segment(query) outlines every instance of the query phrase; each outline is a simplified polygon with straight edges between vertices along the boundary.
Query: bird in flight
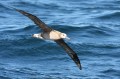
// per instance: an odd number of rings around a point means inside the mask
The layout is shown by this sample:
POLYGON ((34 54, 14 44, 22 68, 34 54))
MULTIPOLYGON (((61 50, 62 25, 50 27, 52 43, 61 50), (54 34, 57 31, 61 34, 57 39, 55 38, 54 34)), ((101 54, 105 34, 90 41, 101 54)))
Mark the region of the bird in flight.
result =
POLYGON ((70 39, 67 35, 67 34, 61 32, 53 29, 50 27, 49 27, 37 17, 36 16, 22 10, 16 9, 15 10, 26 16, 30 19, 38 26, 42 29, 43 32, 42 33, 34 34, 33 33, 33 37, 41 39, 50 40, 54 41, 55 42, 63 48, 71 58, 76 64, 81 71, 82 69, 82 67, 79 59, 76 53, 67 45, 63 39, 70 39))

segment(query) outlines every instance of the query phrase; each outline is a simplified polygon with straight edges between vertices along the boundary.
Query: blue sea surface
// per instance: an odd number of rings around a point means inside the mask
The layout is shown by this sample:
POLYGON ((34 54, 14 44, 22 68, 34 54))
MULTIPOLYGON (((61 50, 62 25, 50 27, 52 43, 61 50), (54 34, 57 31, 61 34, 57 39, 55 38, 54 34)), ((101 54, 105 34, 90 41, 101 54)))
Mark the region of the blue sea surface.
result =
POLYGON ((0 0, 0 79, 120 79, 120 0, 0 0), (32 38, 32 34, 42 32, 40 28, 37 26, 29 19, 16 11, 12 8, 15 8, 23 10, 33 14, 37 16, 49 26, 53 28, 62 32, 66 33, 71 39, 70 41, 65 40, 70 47, 76 52, 81 61, 82 65, 82 70, 80 70, 63 49, 58 45, 55 42, 32 38))

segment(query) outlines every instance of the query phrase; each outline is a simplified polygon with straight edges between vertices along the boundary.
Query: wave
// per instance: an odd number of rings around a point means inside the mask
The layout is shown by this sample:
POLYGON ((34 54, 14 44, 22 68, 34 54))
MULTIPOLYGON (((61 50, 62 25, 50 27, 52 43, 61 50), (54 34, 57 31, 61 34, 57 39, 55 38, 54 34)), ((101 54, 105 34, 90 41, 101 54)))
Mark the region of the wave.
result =
MULTIPOLYGON (((102 27, 90 26, 92 25, 88 26, 82 26, 78 27, 74 26, 60 25, 50 25, 52 28, 60 31, 66 33, 76 33, 82 36, 83 33, 84 35, 83 36, 87 35, 88 36, 93 36, 91 35, 99 36, 97 35, 102 36, 110 36, 114 34, 114 31, 111 29, 106 27, 102 27)), ((30 26, 19 28, 20 29, 16 28, 18 29, 12 27, 8 28, 2 28, 0 33, 2 37, 3 35, 7 36, 5 35, 9 36, 10 35, 15 36, 19 35, 21 38, 24 34, 25 36, 28 35, 33 35, 31 34, 42 32, 42 31, 38 26, 34 25, 28 25, 30 26)))
POLYGON ((0 76, 0 79, 13 79, 8 77, 2 76, 0 76))
POLYGON ((40 1, 19 1, 21 2, 18 1, 16 2, 12 2, 12 4, 11 2, 12 6, 19 8, 23 10, 29 11, 29 8, 33 8, 32 12, 33 10, 35 14, 36 13, 46 16, 43 14, 47 14, 47 16, 50 15, 50 16, 55 13, 57 14, 58 13, 65 13, 63 14, 68 13, 73 13, 74 9, 73 11, 70 7, 69 10, 67 6, 67 8, 64 8, 66 7, 61 4, 57 3, 53 1, 54 2, 49 1, 51 2, 48 1, 48 3, 46 3, 43 1, 44 2, 40 1), (55 12, 53 12, 54 9, 55 12), (48 13, 49 11, 49 15, 48 13))
POLYGON ((79 56, 99 56, 103 57, 101 56, 106 57, 120 57, 118 56, 119 54, 119 53, 120 49, 119 51, 120 44, 108 44, 100 43, 102 44, 92 43, 80 43, 72 44, 74 43, 69 43, 70 46, 77 52, 79 56), (116 51, 113 51, 114 50, 116 51), (110 53, 107 53, 108 52, 110 53))
POLYGON ((61 79, 65 78, 66 79, 85 78, 90 78, 88 77, 95 78, 119 78, 119 60, 120 56, 119 27, 120 14, 119 9, 120 9, 119 4, 119 0, 116 1, 112 0, 108 1, 102 0, 92 1, 92 2, 88 0, 87 1, 79 0, 78 2, 65 0, 60 1, 56 0, 20 0, 0 0, 0 36, 0 79, 33 79, 31 78, 40 79, 50 79, 48 78, 57 79, 57 78, 61 79), (35 15, 40 15, 41 18, 46 19, 47 23, 49 23, 48 26, 50 26, 55 29, 65 33, 72 39, 69 41, 65 40, 65 41, 77 54, 81 61, 83 68, 82 72, 84 72, 85 70, 85 73, 80 73, 82 74, 77 73, 79 70, 75 64, 70 58, 64 50, 64 49, 57 44, 51 41, 47 41, 38 39, 32 37, 32 33, 33 34, 41 32, 43 31, 37 26, 33 23, 29 23, 28 19, 24 19, 22 18, 26 18, 12 9, 10 8, 12 7, 35 13, 35 15), (53 18, 58 20, 59 21, 52 20, 53 18), (70 74, 67 74, 69 70, 70 74), (60 24, 65 24, 63 25, 58 25, 60 24), (106 61, 106 64, 103 62, 106 61), (26 25, 25 23, 27 23, 27 27, 26 25), (67 19, 64 18, 69 18, 67 19), (54 24, 52 25, 49 24, 54 24), (113 69, 110 68, 115 68, 113 69), (108 76, 105 75, 110 75, 108 76))
POLYGON ((28 8, 32 7, 37 8, 38 6, 34 4, 27 2, 22 1, 18 2, 19 1, 15 2, 12 2, 11 4, 16 7, 24 7, 24 9, 27 5, 27 8, 30 7, 28 8))
POLYGON ((18 2, 12 2, 11 4, 14 6, 18 7, 23 8, 24 11, 25 7, 28 9, 29 8, 35 8, 40 10, 41 9, 58 9, 59 7, 59 5, 52 3, 46 4, 48 3, 44 3, 37 1, 22 1, 18 2))
POLYGON ((0 18, 7 18, 4 16, 0 16, 0 18))
POLYGON ((59 25, 54 25, 56 26, 53 25, 54 28, 63 32, 67 32, 68 33, 73 32, 74 33, 79 32, 79 34, 83 33, 83 32, 88 34, 88 35, 92 34, 93 35, 97 35, 95 36, 99 35, 106 36, 111 36, 112 32, 111 34, 111 30, 113 33, 113 30, 109 28, 105 27, 99 27, 91 25, 85 26, 78 26, 80 27, 73 26, 59 25))
MULTIPOLYGON (((37 57, 41 56, 42 59, 45 56, 50 56, 47 58, 44 59, 55 59, 53 58, 60 59, 65 59, 63 58, 64 56, 62 55, 65 55, 65 51, 58 45, 55 43, 50 41, 46 41, 38 39, 35 39, 31 37, 27 38, 29 37, 24 37, 24 39, 12 40, 0 40, 1 46, 0 44, 1 48, 0 51, 2 52, 0 53, 2 57, 22 57, 26 56, 37 57), (57 56, 62 56, 59 58, 57 58, 57 56), (5 50, 6 48, 7 46, 7 50, 5 50)), ((79 56, 106 56, 115 57, 119 57, 119 49, 120 45, 118 44, 119 45, 113 44, 100 44, 92 43, 94 44, 84 43, 77 43, 67 42, 70 47, 76 51, 79 56), (108 55, 106 52, 107 51, 109 51, 108 55), (116 50, 114 52, 114 54, 112 50, 116 50), (102 50, 107 50, 105 51, 102 50)))
POLYGON ((0 2, 0 15, 3 19, 4 16, 6 19, 7 15, 12 14, 10 15, 15 14, 13 12, 13 8, 12 8, 9 6, 5 4, 1 4, 0 2), (6 15, 6 16, 5 17, 5 15, 6 15))
POLYGON ((0 12, 7 10, 11 10, 9 8, 4 5, 0 3, 0 12))
MULTIPOLYGON (((32 57, 38 56, 42 56, 47 55, 45 56, 52 55, 56 55, 56 52, 62 52, 61 54, 57 53, 57 55, 64 54, 65 51, 59 46, 57 44, 50 41, 46 41, 38 39, 32 38, 32 34, 36 33, 41 32, 40 28, 38 26, 34 25, 28 25, 30 26, 19 28, 20 29, 12 28, 11 30, 11 27, 5 29, 0 32, 1 36, 0 37, 1 38, 0 41, 1 45, 0 45, 2 48, 0 49, 1 53, 0 53, 2 57, 25 56, 34 56, 32 57), (6 48, 7 46, 7 50, 5 50, 6 48), (20 52, 21 51, 23 52, 20 52)), ((104 29, 100 27, 92 26, 83 26, 79 27, 63 25, 49 25, 53 28, 60 31, 67 33, 79 33, 79 36, 80 34, 82 38, 82 33, 86 33, 86 35, 91 36, 91 34, 97 36, 99 35, 106 36, 110 35, 111 29, 105 28, 104 29)), ((94 43, 92 44, 86 43, 82 43, 82 44, 78 42, 77 43, 71 42, 67 42, 71 47, 77 51, 80 56, 82 55, 86 55, 91 56, 89 55, 94 55, 98 56, 100 54, 95 52, 91 49, 95 49, 98 53, 98 50, 105 49, 107 50, 112 49, 118 49, 120 46, 120 45, 112 44, 98 44, 94 43), (87 52, 86 49, 86 48, 88 48, 87 52)), ((63 58, 59 58, 57 59, 61 59, 63 58)), ((118 53, 118 51, 115 52, 118 53)), ((105 53, 104 51, 103 54, 105 53)), ((57 56, 53 57, 54 58, 57 56)))
POLYGON ((106 19, 104 20, 108 19, 107 20, 111 19, 109 20, 113 19, 111 20, 120 19, 120 12, 112 12, 114 13, 109 13, 101 15, 102 16, 96 17, 99 19, 104 19, 102 20, 106 19))
POLYGON ((107 70, 102 71, 102 73, 107 74, 111 74, 113 76, 114 75, 115 76, 119 76, 120 70, 117 70, 112 68, 107 70))
POLYGON ((6 34, 11 35, 9 34, 15 35, 19 34, 23 35, 24 34, 28 35, 29 33, 36 32, 40 31, 40 29, 38 29, 38 27, 34 25, 32 25, 25 27, 18 28, 17 26, 21 26, 23 25, 18 25, 14 26, 8 27, 10 26, 3 28, 2 27, 0 33, 6 34))
MULTIPOLYGON (((85 37, 93 37, 97 38, 97 36, 101 36, 105 37, 108 36, 106 37, 110 36, 114 36, 116 32, 115 33, 112 29, 105 27, 98 27, 90 25, 86 26, 78 26, 80 27, 76 26, 78 27, 74 26, 60 25, 48 25, 51 26, 53 29, 58 30, 65 33, 69 34, 70 37, 70 34, 73 38, 72 34, 73 35, 77 34, 78 36, 85 37)), ((33 34, 42 32, 42 31, 38 26, 34 25, 30 25, 28 26, 19 28, 15 28, 15 25, 13 28, 12 26, 10 27, 1 28, 0 32, 1 36, 0 35, 1 39, 0 40, 2 40, 2 38, 10 40, 19 40, 28 38, 28 40, 31 36, 33 34)))

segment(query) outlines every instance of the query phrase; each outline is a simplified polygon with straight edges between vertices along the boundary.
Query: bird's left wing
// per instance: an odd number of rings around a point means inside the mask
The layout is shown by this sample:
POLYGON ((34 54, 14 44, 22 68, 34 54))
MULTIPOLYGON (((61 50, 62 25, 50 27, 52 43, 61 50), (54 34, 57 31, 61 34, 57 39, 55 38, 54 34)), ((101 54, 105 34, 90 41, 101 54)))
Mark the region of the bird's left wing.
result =
POLYGON ((44 32, 50 32, 52 29, 49 27, 43 22, 38 18, 36 16, 22 10, 16 9, 15 10, 17 11, 31 19, 34 23, 40 27, 44 32))
POLYGON ((63 46, 63 48, 68 54, 76 64, 79 68, 81 71, 82 67, 80 61, 78 58, 77 54, 65 43, 63 39, 58 39, 60 40, 55 40, 55 42, 61 46, 62 48, 63 46))

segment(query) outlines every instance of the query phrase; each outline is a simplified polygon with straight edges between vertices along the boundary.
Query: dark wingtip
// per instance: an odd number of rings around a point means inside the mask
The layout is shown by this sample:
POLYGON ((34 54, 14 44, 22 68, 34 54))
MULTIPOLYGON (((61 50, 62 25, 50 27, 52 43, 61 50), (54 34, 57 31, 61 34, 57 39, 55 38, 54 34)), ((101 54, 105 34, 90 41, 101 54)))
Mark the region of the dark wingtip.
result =
POLYGON ((72 58, 80 70, 82 70, 82 66, 80 60, 78 58, 77 54, 74 54, 74 58, 72 58))
POLYGON ((78 68, 81 70, 82 70, 82 67, 80 63, 77 63, 78 68))
POLYGON ((20 13, 26 16, 32 15, 22 10, 14 8, 14 10, 15 10, 20 13))

